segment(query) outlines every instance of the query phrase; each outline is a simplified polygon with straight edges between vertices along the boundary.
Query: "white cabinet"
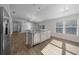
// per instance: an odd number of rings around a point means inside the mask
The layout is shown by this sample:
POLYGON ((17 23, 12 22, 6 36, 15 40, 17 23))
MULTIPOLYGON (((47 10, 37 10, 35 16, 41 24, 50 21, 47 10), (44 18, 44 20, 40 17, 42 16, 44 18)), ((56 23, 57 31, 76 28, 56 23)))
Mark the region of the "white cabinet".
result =
POLYGON ((40 43, 40 33, 35 33, 34 38, 34 45, 40 43))
POLYGON ((46 32, 41 32, 41 42, 42 42, 46 40, 50 39, 51 35, 50 31, 44 31, 46 32))
POLYGON ((43 32, 38 32, 34 34, 33 41, 33 45, 40 43, 46 40, 50 39, 51 35, 51 32, 49 31, 41 31, 43 32))
POLYGON ((51 35, 51 31, 47 31, 47 39, 50 39, 51 35))

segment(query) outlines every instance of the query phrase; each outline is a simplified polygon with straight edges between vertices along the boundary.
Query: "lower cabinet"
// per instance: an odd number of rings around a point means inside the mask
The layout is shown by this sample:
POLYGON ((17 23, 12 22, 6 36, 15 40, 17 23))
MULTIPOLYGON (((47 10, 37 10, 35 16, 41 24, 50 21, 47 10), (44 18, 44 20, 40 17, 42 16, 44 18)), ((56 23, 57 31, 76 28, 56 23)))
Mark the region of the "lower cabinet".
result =
POLYGON ((41 42, 45 41, 47 39, 46 32, 41 32, 41 42))
POLYGON ((40 43, 41 39, 40 41, 40 33, 36 33, 34 36, 34 45, 40 43))
POLYGON ((33 45, 40 43, 46 40, 50 39, 51 36, 51 32, 49 31, 44 31, 46 32, 42 32, 38 33, 40 32, 34 34, 33 45))

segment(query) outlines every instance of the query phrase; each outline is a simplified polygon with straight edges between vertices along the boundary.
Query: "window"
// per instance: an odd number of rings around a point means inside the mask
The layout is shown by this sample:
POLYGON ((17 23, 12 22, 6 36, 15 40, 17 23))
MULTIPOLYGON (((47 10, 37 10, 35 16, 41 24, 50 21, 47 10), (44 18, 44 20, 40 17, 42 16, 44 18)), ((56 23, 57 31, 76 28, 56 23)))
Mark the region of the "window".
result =
POLYGON ((57 22, 56 25, 56 32, 59 33, 63 33, 63 23, 61 22, 57 22))
POLYGON ((70 20, 68 21, 67 21, 65 25, 65 29, 67 34, 78 34, 76 33, 77 31, 77 20, 70 20))

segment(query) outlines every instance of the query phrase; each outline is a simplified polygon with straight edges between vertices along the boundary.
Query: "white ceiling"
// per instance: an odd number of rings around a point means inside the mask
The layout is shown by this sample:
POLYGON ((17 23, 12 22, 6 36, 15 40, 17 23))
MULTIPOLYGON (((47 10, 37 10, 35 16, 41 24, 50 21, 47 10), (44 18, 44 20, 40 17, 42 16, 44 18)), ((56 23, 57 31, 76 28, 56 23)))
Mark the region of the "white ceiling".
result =
POLYGON ((79 13, 79 5, 76 5, 76 4, 73 5, 73 4, 68 4, 68 5, 65 5, 65 4, 12 4, 10 6, 11 13, 13 17, 17 17, 17 18, 26 19, 27 20, 28 19, 28 20, 35 21, 35 22, 44 21, 44 20, 48 20, 48 19, 54 19, 54 18, 62 17, 62 16, 68 16, 68 15, 71 15, 76 13, 79 13), (12 12, 15 11, 15 14, 13 14, 12 12), (40 10, 39 7, 40 7, 40 10), (64 11, 64 10, 66 10, 64 11), (65 9, 64 9, 65 8, 65 9))

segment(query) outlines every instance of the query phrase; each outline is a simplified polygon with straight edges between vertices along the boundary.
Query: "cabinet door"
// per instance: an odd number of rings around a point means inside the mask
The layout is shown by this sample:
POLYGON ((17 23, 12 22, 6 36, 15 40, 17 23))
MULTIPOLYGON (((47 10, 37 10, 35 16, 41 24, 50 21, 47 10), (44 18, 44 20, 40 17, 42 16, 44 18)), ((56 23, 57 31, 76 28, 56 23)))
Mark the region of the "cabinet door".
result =
POLYGON ((47 31, 47 39, 50 39, 51 35, 51 32, 49 31, 47 31))
POLYGON ((34 36, 34 45, 40 43, 40 33, 36 33, 34 36))
POLYGON ((41 32, 41 42, 45 41, 46 40, 46 36, 45 32, 41 32))

